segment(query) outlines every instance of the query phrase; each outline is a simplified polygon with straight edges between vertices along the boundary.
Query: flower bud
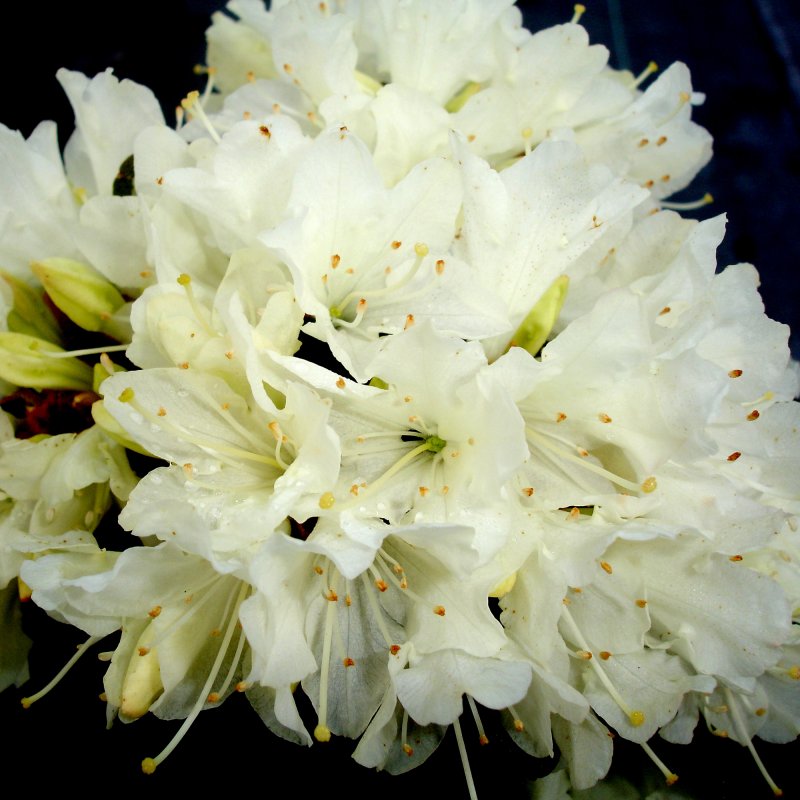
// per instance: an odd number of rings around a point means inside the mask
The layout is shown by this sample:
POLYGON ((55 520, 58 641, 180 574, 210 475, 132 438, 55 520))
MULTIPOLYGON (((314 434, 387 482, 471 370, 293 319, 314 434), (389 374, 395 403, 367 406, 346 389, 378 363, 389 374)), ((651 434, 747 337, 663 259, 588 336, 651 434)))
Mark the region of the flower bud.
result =
POLYGON ((0 377, 12 384, 37 390, 48 389, 62 389, 89 390, 92 386, 93 373, 90 367, 75 357, 57 355, 65 352, 62 348, 42 339, 21 333, 3 331, 0 335, 0 377))
POLYGON ((11 294, 12 308, 7 317, 7 322, 9 330, 31 336, 51 342, 57 343, 61 341, 60 332, 55 319, 49 308, 45 305, 42 294, 10 274, 4 271, 0 271, 0 276, 10 288, 11 294))
POLYGON ((540 298, 518 328, 511 340, 510 346, 516 346, 525 349, 535 356, 546 342, 558 318, 566 298, 569 282, 568 276, 560 275, 551 285, 540 298))
POLYGON ((125 338, 125 328, 113 315, 125 305, 125 300, 114 286, 90 267, 79 262, 63 258, 49 258, 32 264, 31 269, 40 280, 54 304, 79 326, 88 331, 99 331, 118 339, 125 338))

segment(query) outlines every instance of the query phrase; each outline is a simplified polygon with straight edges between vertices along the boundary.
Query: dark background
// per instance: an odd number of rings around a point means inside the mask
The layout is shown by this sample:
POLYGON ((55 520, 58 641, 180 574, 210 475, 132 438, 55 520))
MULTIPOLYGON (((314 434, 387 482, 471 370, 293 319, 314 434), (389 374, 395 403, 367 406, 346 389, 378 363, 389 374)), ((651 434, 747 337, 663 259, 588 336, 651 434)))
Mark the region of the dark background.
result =
MULTIPOLYGON (((664 68, 675 59, 688 63, 696 89, 707 93, 707 102, 694 116, 715 138, 715 158, 683 195, 692 200, 710 190, 717 202, 697 214, 704 217, 727 211, 729 230, 718 259, 721 265, 749 260, 759 268, 767 314, 793 326, 793 354, 800 357, 800 143, 800 6, 789 0, 672 0, 660 4, 628 0, 592 0, 582 21, 594 41, 610 46, 613 66, 640 71, 652 58, 664 68)), ((288 786, 292 796, 367 797, 427 797, 444 790, 455 797, 467 796, 452 731, 434 758, 409 775, 397 778, 366 771, 347 758, 353 743, 336 741, 307 750, 284 743, 267 732, 239 695, 216 710, 203 713, 185 740, 153 777, 142 776, 137 767, 142 757, 156 755, 178 726, 150 718, 104 731, 104 706, 98 699, 104 667, 89 653, 53 693, 25 712, 18 706, 19 690, 0 694, 4 768, 34 788, 49 780, 97 793, 123 787, 157 797, 179 790, 253 787, 266 798, 284 795, 277 783, 288 786)), ((60 65, 92 75, 111 65, 117 75, 146 84, 155 91, 171 121, 175 104, 199 82, 191 67, 204 57, 203 35, 211 12, 223 5, 213 0, 139 0, 128 4, 84 2, 5 4, 0 22, 5 47, 0 50, 4 99, 0 121, 28 135, 39 119, 57 119, 64 141, 72 126, 71 112, 53 75, 60 65)), ((700 732, 690 748, 670 747, 656 739, 655 749, 682 778, 677 787, 701 800, 772 796, 743 747, 700 732)), ((528 797, 527 783, 549 767, 523 755, 497 731, 490 747, 469 749, 480 796, 528 797)), ((31 655, 32 680, 26 691, 39 689, 70 656, 81 635, 27 605, 25 627, 38 638, 31 655)), ((800 796, 797 743, 779 748, 759 743, 759 751, 787 797, 800 796)), ((528 27, 535 29, 570 19, 572 3, 522 2, 528 27)), ((640 749, 616 740, 621 768, 634 779, 659 780, 640 749)))

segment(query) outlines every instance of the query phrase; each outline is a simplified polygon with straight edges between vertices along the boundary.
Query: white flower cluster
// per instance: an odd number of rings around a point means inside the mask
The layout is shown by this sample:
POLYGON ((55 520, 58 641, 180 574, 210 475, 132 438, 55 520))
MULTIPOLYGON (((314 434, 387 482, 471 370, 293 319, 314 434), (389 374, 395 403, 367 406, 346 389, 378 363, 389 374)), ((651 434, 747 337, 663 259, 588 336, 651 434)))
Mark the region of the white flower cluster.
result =
MULTIPOLYGON (((800 534, 798 371, 789 358, 786 327, 765 317, 753 266, 740 264, 714 271, 725 220, 688 221, 664 198, 687 185, 712 154, 709 134, 690 120, 694 94, 686 67, 675 63, 655 80, 609 69, 606 48, 591 44, 578 19, 531 35, 509 0, 283 0, 267 11, 259 0, 233 0, 208 29, 208 89, 184 99, 177 129, 168 127, 150 90, 110 74, 59 73, 77 122, 61 161, 53 123, 42 123, 28 139, 0 127, 0 264, 2 415, 0 570, 5 608, 20 594, 90 635, 85 647, 121 630, 104 680, 109 718, 186 718, 177 736, 142 768, 149 773, 169 754, 201 710, 243 691, 271 731, 299 744, 351 736, 357 762, 399 774, 426 760, 452 725, 462 751, 464 709, 484 736, 478 706, 501 711, 511 738, 532 756, 562 756, 557 785, 585 789, 604 777, 613 757, 609 730, 640 745, 672 782, 652 737, 688 744, 700 716, 717 732, 753 749, 752 738, 787 743, 800 733, 800 534), (100 547, 93 533, 122 506, 114 548, 100 547), (301 692, 311 700, 316 719, 302 719, 301 692)), ((3 633, 2 686, 24 680, 26 645, 9 620, 3 633)))

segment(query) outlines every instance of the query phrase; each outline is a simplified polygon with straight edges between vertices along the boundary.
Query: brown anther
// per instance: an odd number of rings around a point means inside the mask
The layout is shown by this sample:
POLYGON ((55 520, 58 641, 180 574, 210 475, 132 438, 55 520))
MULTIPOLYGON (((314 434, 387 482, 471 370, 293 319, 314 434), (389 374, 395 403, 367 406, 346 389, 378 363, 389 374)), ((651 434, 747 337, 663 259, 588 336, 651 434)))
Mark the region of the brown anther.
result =
POLYGON ((158 186, 163 185, 164 181, 164 177, 163 176, 159 176, 155 181, 158 186))
POLYGON ((598 655, 603 660, 608 660, 611 656, 612 654, 608 651, 600 651, 598 655))
POLYGON ((243 110, 242 116, 243 120, 250 120, 252 117, 252 113, 249 111, 245 110, 244 112, 243 110))
POLYGON ((738 554, 729 557, 729 560, 733 562, 739 562, 743 560, 743 556, 738 554))
POLYGON ((765 715, 767 713, 767 709, 762 707, 760 707, 754 710, 755 715, 760 717, 765 715))
POLYGON ((589 456, 589 452, 584 448, 578 447, 580 448, 577 448, 578 455, 584 458, 588 457, 589 456))
POLYGON ((661 181, 664 182, 668 182, 671 178, 672 177, 668 174, 665 174, 661 176, 661 181))
POLYGON ((161 417, 165 416, 167 413, 166 409, 163 406, 158 409, 157 415, 161 417))
POLYGON ((570 510, 569 515, 570 519, 574 519, 580 516, 580 511, 577 507, 574 507, 570 510))
POLYGON ((235 686, 235 691, 241 693, 247 691, 250 685, 245 681, 239 681, 235 686))
POLYGON ((411 395, 405 395, 403 399, 405 403, 410 403, 412 400, 413 399, 411 395))
POLYGON ((318 565, 315 565, 313 569, 316 574, 321 576, 324 572, 324 571, 322 567, 318 565))
POLYGON ((160 615, 162 608, 160 605, 156 605, 148 612, 148 616, 154 619, 160 615))
POLYGON ((106 692, 103 692, 98 695, 99 699, 103 702, 107 702, 108 698, 106 692))
POLYGON ((229 402, 225 402, 221 404, 221 409, 224 410, 229 410, 230 406, 230 404, 229 402))
POLYGON ((234 357, 234 352, 231 350, 229 350, 224 353, 225 357, 229 360, 232 360, 234 357))
POLYGON ((471 143, 472 142, 474 142, 476 138, 476 135, 474 134, 469 134, 467 137, 467 141, 471 143))
POLYGON ((562 412, 558 412, 556 416, 556 423, 560 423, 566 420, 567 419, 567 415, 562 412))
POLYGON ((644 609, 647 605, 647 600, 645 599, 640 598, 635 601, 635 603, 638 607, 644 609))
POLYGON ((441 605, 438 605, 433 608, 433 613, 439 616, 443 617, 447 614, 446 613, 445 607, 441 605))
POLYGON ((729 370, 728 376, 731 378, 736 378, 740 377, 743 373, 744 372, 740 369, 734 369, 730 371, 729 370))
POLYGON ((147 655, 150 651, 150 647, 139 647, 138 650, 138 655, 143 657, 147 655))
POLYGON ((385 592, 388 588, 388 584, 382 579, 376 579, 374 583, 377 589, 381 592, 385 592))
POLYGON ((272 108, 273 113, 278 114, 280 114, 282 109, 281 108, 280 104, 276 102, 277 103, 273 103, 272 108))
POLYGON ((396 249, 395 250, 400 248, 402 244, 402 242, 398 240, 394 240, 391 244, 392 249, 396 249))
POLYGON ((355 496, 357 496, 359 491, 359 487, 357 484, 353 484, 350 488, 350 493, 354 495, 355 496))
POLYGON ((406 330, 411 327, 414 323, 415 319, 413 314, 407 314, 404 326, 404 330, 406 330))
POLYGON ((399 585, 400 589, 404 590, 408 588, 408 583, 407 579, 404 574, 400 581, 399 585))
POLYGON ((346 593, 345 598, 345 604, 348 608, 352 605, 352 599, 350 595, 346 593))
POLYGON ((602 560, 599 563, 602 569, 608 574, 612 574, 613 572, 612 566, 606 561, 602 560))
POLYGON ((419 486, 418 488, 419 494, 423 497, 427 496, 429 492, 429 488, 425 486, 419 486))
POLYGON ((729 734, 727 730, 721 729, 717 729, 712 731, 712 734, 720 738, 729 738, 729 734))
POLYGON ((754 410, 750 412, 747 416, 747 420, 749 421, 753 421, 759 418, 760 414, 759 410, 754 409, 754 410))
POLYGON ((339 377, 336 382, 336 386, 340 389, 344 389, 346 385, 346 384, 345 380, 341 377, 339 377))
POLYGON ((394 644, 390 646, 389 650, 391 655, 397 655, 401 648, 398 644, 394 644))
POLYGON ((601 413, 599 414, 598 415, 598 419, 603 423, 607 424, 612 422, 612 418, 607 414, 605 413, 601 413))
POLYGON ((336 592, 330 587, 328 591, 325 595, 325 599, 330 602, 334 602, 338 601, 338 596, 336 592))
POLYGON ((579 650, 575 652, 577 656, 584 660, 592 660, 592 652, 585 650, 579 650))
POLYGON ((222 631, 218 628, 215 628, 211 630, 209 635, 214 638, 218 637, 222 635, 222 631))
POLYGON ((685 91, 681 91, 679 94, 679 100, 683 103, 689 102, 690 98, 690 94, 689 93, 685 91))
POLYGON ((487 736, 485 734, 481 734, 479 737, 479 743, 482 747, 489 744, 489 740, 487 736))
POLYGON ((664 306, 660 311, 658 316, 662 316, 668 313, 670 313, 672 307, 668 306, 664 306))
POLYGON ((651 179, 646 181, 643 185, 646 188, 651 188, 654 184, 654 180, 651 179))
POLYGON ((649 139, 647 138, 643 138, 638 142, 638 147, 643 147, 649 144, 649 139))
POLYGON ((530 497, 535 493, 535 489, 532 487, 526 487, 522 489, 522 493, 528 497, 530 497))
MULTIPOLYGON (((350 275, 354 274, 355 270, 351 267, 350 267, 345 270, 346 275, 347 274, 351 274, 350 275)), ((366 301, 362 301, 365 303, 366 305, 366 301)))
POLYGON ((570 589, 573 593, 577 594, 581 594, 583 592, 582 588, 578 587, 570 587, 570 589))
POLYGON ((355 662, 352 658, 348 657, 343 658, 343 663, 344 667, 351 667, 355 666, 355 662))
POLYGON ((332 269, 336 269, 340 263, 341 259, 340 254, 333 254, 330 259, 331 267, 332 269))
POLYGON ((266 125, 262 125, 258 128, 260 132, 265 138, 270 139, 272 134, 271 133, 270 129, 266 125))
POLYGON ((737 451, 733 452, 727 456, 727 461, 732 462, 737 460, 742 456, 741 452, 737 451))
POLYGON ((150 270, 141 270, 139 274, 141 278, 146 279, 151 277, 152 275, 152 271, 150 270))
POLYGON ((284 63, 283 66, 284 71, 288 74, 292 73, 293 69, 291 65, 287 63, 284 63))
POLYGON ((566 606, 569 606, 571 603, 572 602, 570 598, 568 597, 564 597, 562 600, 562 604, 566 606))
POLYGON ((519 719, 514 719, 513 724, 515 731, 520 732, 524 731, 524 726, 523 722, 519 719))
POLYGON ((189 369, 189 362, 183 362, 178 364, 179 368, 184 370, 189 369))
POLYGON ((445 268, 445 264, 444 260, 440 259, 436 261, 435 270, 438 275, 442 275, 445 268))
POLYGON ((190 478, 193 472, 193 464, 188 462, 183 465, 183 470, 190 478))
POLYGON ((249 69, 246 73, 246 80, 249 82, 253 82, 256 80, 256 76, 254 71, 249 69))
POLYGON ((402 744, 402 748, 405 754, 409 757, 413 756, 414 750, 406 743, 402 744))

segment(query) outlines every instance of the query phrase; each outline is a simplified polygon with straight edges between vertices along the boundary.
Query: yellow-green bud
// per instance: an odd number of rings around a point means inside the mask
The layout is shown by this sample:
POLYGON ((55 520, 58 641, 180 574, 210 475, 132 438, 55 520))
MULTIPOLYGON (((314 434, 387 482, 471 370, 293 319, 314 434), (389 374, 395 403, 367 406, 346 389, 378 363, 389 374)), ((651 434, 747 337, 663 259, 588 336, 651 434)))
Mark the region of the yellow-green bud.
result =
POLYGON ((152 456, 152 454, 128 437, 127 432, 104 406, 103 400, 97 400, 92 406, 92 416, 96 425, 119 444, 128 449, 146 456, 152 456))
POLYGON ((79 262, 63 258, 49 258, 32 264, 31 269, 40 280, 54 304, 80 327, 88 331, 100 331, 120 340, 127 338, 127 327, 114 317, 115 313, 125 305, 125 300, 115 287, 92 268, 79 262))
POLYGON ((52 313, 44 302, 42 293, 5 271, 0 271, 0 275, 10 288, 12 293, 12 309, 9 313, 7 319, 8 328, 12 331, 25 334, 56 343, 60 343, 61 339, 59 328, 52 313))
POLYGON ((558 318, 566 298, 569 281, 568 276, 562 275, 555 280, 534 306, 517 330, 511 340, 510 345, 521 347, 535 356, 546 342, 558 318))
POLYGON ((90 390, 92 386, 92 369, 87 365, 73 356, 55 357, 46 354, 65 353, 63 349, 47 341, 21 333, 3 331, 0 335, 0 378, 18 386, 39 390, 46 389, 61 389, 90 390))

